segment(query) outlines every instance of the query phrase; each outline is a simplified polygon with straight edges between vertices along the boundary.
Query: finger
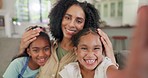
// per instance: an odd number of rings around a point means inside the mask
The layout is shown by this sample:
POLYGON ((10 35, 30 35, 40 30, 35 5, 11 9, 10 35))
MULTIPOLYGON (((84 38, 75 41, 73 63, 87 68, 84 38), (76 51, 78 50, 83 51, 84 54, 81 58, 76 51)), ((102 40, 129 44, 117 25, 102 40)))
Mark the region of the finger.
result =
POLYGON ((102 37, 103 37, 105 41, 107 44, 112 46, 112 44, 109 38, 106 33, 105 33, 100 29, 96 29, 98 30, 98 34, 102 37))
POLYGON ((108 40, 109 39, 106 33, 104 33, 100 28, 98 32, 101 37, 105 38, 105 40, 108 40))
POLYGON ((26 48, 27 48, 29 44, 35 40, 36 40, 36 37, 35 37, 31 39, 27 41, 26 42, 25 44, 26 48))
POLYGON ((104 47, 104 51, 105 55, 107 55, 106 50, 108 46, 107 45, 103 38, 101 36, 101 42, 102 42, 104 47))
POLYGON ((30 35, 39 34, 40 31, 38 30, 30 30, 24 33, 22 38, 26 38, 30 36, 30 35))
POLYGON ((36 34, 31 34, 26 37, 22 40, 24 40, 24 42, 29 41, 29 40, 34 38, 40 34, 38 33, 34 33, 36 34))
POLYGON ((40 31, 36 30, 31 30, 26 32, 25 32, 22 38, 23 42, 25 42, 37 36, 38 36, 40 31))
POLYGON ((104 46, 105 51, 104 52, 106 56, 110 58, 115 62, 114 59, 114 53, 112 47, 111 47, 107 44, 105 43, 107 42, 105 42, 103 37, 101 37, 101 40, 104 46))
POLYGON ((22 49, 25 48, 27 48, 31 41, 37 38, 35 37, 39 35, 39 31, 35 30, 30 30, 26 32, 23 34, 22 40, 21 38, 21 43, 20 47, 22 47, 22 49))
POLYGON ((103 43, 105 49, 107 48, 105 47, 109 47, 108 46, 106 42, 102 36, 101 38, 101 42, 103 43))

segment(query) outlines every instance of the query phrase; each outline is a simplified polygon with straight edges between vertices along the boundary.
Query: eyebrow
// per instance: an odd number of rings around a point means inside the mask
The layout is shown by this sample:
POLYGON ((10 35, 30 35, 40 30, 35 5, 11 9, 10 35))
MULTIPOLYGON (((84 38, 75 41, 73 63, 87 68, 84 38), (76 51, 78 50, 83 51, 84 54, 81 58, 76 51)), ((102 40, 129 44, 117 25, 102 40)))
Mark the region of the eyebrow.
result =
MULTIPOLYGON (((30 48, 34 49, 39 48, 41 47, 35 47, 37 46, 33 47, 30 48)), ((50 45, 48 45, 44 47, 42 47, 40 48, 50 47, 50 45)))
MULTIPOLYGON (((76 17, 79 19, 83 19, 84 20, 86 18, 80 17, 76 17)), ((72 18, 72 15, 67 13, 65 15, 71 16, 72 18)))
MULTIPOLYGON (((100 45, 93 45, 96 47, 103 47, 100 45)), ((88 46, 85 44, 80 44, 82 45, 78 45, 81 46, 88 46)))

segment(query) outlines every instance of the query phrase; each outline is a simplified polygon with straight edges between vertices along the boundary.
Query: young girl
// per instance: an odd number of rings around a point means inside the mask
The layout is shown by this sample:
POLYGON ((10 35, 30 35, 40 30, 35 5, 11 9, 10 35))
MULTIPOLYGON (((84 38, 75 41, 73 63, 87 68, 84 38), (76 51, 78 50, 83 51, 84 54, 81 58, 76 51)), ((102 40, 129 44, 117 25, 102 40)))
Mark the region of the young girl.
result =
POLYGON ((24 52, 16 57, 10 64, 5 72, 3 76, 3 78, 36 78, 34 77, 38 74, 39 70, 39 67, 44 65, 48 59, 51 54, 51 52, 49 51, 51 51, 50 47, 51 47, 50 39, 47 33, 46 33, 44 28, 43 27, 33 26, 35 27, 30 27, 32 28, 28 29, 29 32, 29 30, 33 30, 37 28, 40 28, 42 30, 37 37, 38 38, 31 43, 29 45, 24 52))
POLYGON ((110 58, 106 57, 104 57, 103 49, 103 44, 100 39, 100 35, 99 37, 97 30, 94 28, 87 28, 82 30, 75 35, 74 35, 72 39, 72 43, 74 44, 74 51, 76 54, 77 58, 77 62, 70 63, 64 67, 64 69, 58 73, 60 74, 62 78, 105 78, 113 76, 113 72, 117 71, 117 67, 112 62, 110 58))

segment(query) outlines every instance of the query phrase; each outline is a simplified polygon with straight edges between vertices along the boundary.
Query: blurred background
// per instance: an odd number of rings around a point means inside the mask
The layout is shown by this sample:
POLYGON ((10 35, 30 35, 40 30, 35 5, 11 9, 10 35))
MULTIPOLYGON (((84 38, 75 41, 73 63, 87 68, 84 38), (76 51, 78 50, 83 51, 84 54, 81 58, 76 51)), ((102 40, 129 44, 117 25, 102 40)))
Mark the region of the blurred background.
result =
MULTIPOLYGON (((2 77, 2 75, 7 67, 11 61, 12 57, 18 53, 19 43, 20 45, 20 39, 25 30, 28 26, 35 25, 40 25, 48 28, 47 24, 49 23, 48 15, 53 5, 57 0, 0 0, 0 54, 0 77, 2 77)), ((78 0, 81 1, 87 1, 94 5, 98 10, 100 13, 101 18, 100 22, 102 23, 101 25, 101 29, 107 33, 113 44, 114 51, 116 55, 118 63, 121 65, 121 69, 123 65, 124 67, 123 61, 120 60, 126 58, 129 52, 130 41, 132 37, 132 33, 135 26, 136 20, 137 10, 139 5, 139 1, 141 0, 78 0)))

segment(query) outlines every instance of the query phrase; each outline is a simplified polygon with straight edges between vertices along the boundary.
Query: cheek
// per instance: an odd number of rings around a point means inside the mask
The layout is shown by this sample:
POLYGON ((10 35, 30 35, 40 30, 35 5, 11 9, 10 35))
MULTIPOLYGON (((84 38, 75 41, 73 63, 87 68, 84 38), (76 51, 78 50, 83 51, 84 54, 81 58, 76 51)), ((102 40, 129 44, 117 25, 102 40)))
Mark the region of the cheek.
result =
POLYGON ((50 50, 49 52, 45 53, 47 56, 50 56, 51 54, 50 50))
POLYGON ((102 58, 103 57, 103 53, 101 52, 96 52, 95 54, 98 58, 102 58))
POLYGON ((62 27, 68 24, 70 22, 65 20, 65 19, 62 19, 61 27, 62 25, 62 27))
POLYGON ((77 28, 79 31, 83 29, 84 28, 84 24, 80 24, 82 25, 78 25, 77 28))
POLYGON ((86 53, 84 52, 81 52, 77 53, 78 60, 79 58, 80 60, 84 58, 86 55, 86 53))
POLYGON ((37 56, 37 54, 32 54, 30 55, 32 58, 36 58, 37 56))

